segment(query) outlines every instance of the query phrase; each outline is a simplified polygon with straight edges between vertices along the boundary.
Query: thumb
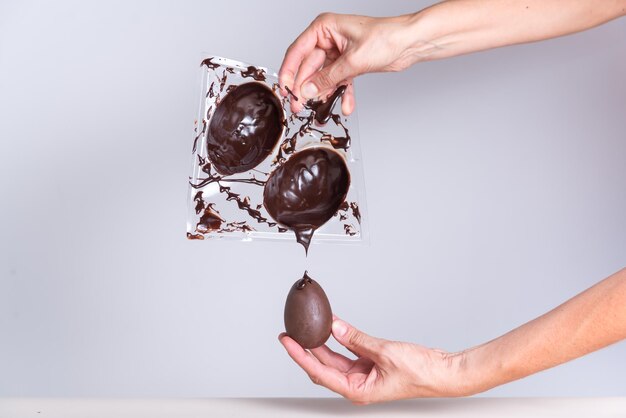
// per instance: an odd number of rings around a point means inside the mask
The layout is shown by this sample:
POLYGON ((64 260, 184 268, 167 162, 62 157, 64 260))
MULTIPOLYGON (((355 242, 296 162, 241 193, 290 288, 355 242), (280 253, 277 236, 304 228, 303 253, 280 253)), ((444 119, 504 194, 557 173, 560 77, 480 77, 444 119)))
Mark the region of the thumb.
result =
POLYGON ((332 324, 332 332, 334 337, 338 342, 357 355, 367 357, 373 360, 379 360, 384 340, 370 336, 353 327, 340 319, 335 319, 332 324))
POLYGON ((300 94, 306 99, 313 99, 318 97, 322 93, 326 91, 334 91, 339 84, 343 81, 358 75, 355 67, 351 64, 351 60, 344 54, 332 63, 324 67, 312 75, 302 86, 300 94))

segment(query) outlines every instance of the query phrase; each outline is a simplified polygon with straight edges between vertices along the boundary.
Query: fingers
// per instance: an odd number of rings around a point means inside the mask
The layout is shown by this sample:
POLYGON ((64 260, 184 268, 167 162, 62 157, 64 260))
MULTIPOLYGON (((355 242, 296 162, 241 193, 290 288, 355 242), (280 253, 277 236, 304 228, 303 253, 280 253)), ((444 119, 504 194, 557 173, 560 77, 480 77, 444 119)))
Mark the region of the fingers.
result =
MULTIPOLYGON (((303 81, 309 78, 310 76, 321 68, 326 58, 326 52, 319 48, 314 48, 309 55, 304 58, 298 69, 296 78, 293 84, 292 90, 298 97, 302 97, 300 89, 303 81)), ((292 112, 299 112, 302 108, 303 104, 303 100, 298 101, 292 100, 291 105, 292 112)))
POLYGON ((306 99, 310 99, 318 97, 322 93, 328 91, 332 91, 344 80, 352 78, 358 74, 357 70, 352 63, 351 55, 347 53, 338 57, 336 60, 315 73, 303 84, 300 90, 302 96, 306 99))
POLYGON ((346 376, 338 370, 332 367, 323 364, 314 356, 305 350, 291 338, 283 334, 278 337, 289 355, 309 376, 314 383, 321 385, 345 397, 349 396, 349 385, 346 376))
POLYGON ((335 368, 344 373, 350 370, 354 366, 354 361, 340 354, 335 352, 325 345, 321 346, 310 350, 310 351, 320 362, 328 366, 335 368))
POLYGON ((364 356, 376 362, 382 359, 382 352, 385 341, 368 335, 358 330, 340 319, 336 319, 332 324, 332 331, 334 338, 348 349, 360 356, 364 356))
POLYGON ((347 116, 351 114, 354 110, 355 104, 354 92, 353 79, 348 80, 348 84, 345 92, 342 98, 342 113, 347 116))
POLYGON ((317 36, 313 27, 309 26, 288 48, 284 57, 283 62, 279 71, 279 83, 282 95, 286 96, 287 92, 284 86, 288 86, 296 95, 299 92, 294 91, 293 87, 297 72, 302 62, 315 48, 317 41, 317 36))

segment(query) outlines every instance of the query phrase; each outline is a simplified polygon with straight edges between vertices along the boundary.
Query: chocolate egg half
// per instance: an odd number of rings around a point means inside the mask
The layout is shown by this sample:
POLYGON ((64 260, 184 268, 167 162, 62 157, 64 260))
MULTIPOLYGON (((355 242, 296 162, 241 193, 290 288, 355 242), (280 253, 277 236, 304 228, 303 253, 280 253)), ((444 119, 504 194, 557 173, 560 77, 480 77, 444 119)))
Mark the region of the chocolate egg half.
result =
POLYGON ((284 317, 285 329, 287 334, 304 348, 307 349, 319 347, 327 341, 331 333, 332 319, 332 313, 329 301, 324 291, 318 283, 314 280, 305 272, 303 278, 295 282, 290 290, 285 303, 284 317))
POLYGON ((311 147, 295 153, 283 164, 272 172, 265 185, 263 203, 270 216, 280 224, 295 231, 297 240, 307 249, 314 231, 334 216, 345 199, 350 185, 350 174, 343 157, 335 151, 324 147, 311 147))
POLYGON ((272 90, 260 83, 251 82, 238 85, 227 94, 218 105, 211 119, 207 136, 207 146, 208 156, 214 167, 221 175, 228 175, 244 172, 257 166, 272 152, 282 134, 284 118, 284 113, 279 100, 272 90))

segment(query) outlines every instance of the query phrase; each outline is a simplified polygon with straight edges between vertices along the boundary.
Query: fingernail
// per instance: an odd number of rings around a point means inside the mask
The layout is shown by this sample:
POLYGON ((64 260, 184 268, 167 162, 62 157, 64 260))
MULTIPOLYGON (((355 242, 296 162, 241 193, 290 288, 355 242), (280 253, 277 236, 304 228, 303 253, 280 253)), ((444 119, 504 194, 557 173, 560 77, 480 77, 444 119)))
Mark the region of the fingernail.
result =
POLYGON ((301 89, 301 93, 304 98, 309 99, 315 98, 318 94, 318 89, 312 82, 308 82, 303 85, 301 89))
POLYGON ((340 320, 334 320, 332 324, 332 331, 335 336, 340 337, 344 336, 348 330, 347 325, 347 324, 340 320))

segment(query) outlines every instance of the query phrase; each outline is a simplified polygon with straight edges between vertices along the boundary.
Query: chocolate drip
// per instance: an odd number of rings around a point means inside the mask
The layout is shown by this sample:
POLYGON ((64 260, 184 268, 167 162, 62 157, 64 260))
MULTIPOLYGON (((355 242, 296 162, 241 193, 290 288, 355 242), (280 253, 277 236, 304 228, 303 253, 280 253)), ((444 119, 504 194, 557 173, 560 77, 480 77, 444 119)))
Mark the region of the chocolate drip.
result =
POLYGON ((242 70, 240 73, 242 77, 247 78, 245 77, 250 77, 257 81, 265 81, 266 79, 265 74, 265 70, 253 66, 249 66, 248 65, 247 70, 242 70))
POLYGON ((310 109, 315 113, 315 120, 320 124, 326 124, 330 120, 332 113, 334 107, 338 100, 342 97, 346 90, 347 86, 344 85, 337 88, 333 94, 324 101, 318 100, 320 101, 308 100, 305 106, 310 109))
POLYGON ((336 152, 324 147, 313 147, 294 153, 285 163, 279 166, 271 173, 264 190, 264 205, 270 216, 280 224, 294 231, 298 242, 307 250, 315 230, 325 223, 336 214, 346 197, 350 183, 350 177, 348 169, 342 156, 336 152))
POLYGON ((313 280, 308 276, 308 271, 305 271, 302 278, 297 282, 295 286, 297 290, 301 290, 305 288, 308 284, 312 284, 313 280))

